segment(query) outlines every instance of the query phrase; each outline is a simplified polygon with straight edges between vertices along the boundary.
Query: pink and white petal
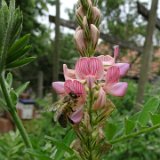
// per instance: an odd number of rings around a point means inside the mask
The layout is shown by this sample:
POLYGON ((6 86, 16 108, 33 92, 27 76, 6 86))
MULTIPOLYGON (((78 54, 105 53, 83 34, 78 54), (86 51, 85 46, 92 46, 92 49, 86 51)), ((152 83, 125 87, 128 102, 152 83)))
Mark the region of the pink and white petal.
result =
POLYGON ((71 69, 68 69, 67 65, 65 64, 63 64, 63 69, 65 80, 72 79, 76 79, 75 74, 75 70, 71 69))
POLYGON ((116 60, 119 54, 119 45, 115 45, 117 46, 114 46, 114 59, 116 60))
POLYGON ((75 80, 67 80, 64 85, 65 90, 69 95, 69 93, 73 93, 77 95, 78 96, 84 95, 85 94, 85 90, 84 87, 79 81, 75 80))
POLYGON ((120 75, 121 77, 126 75, 127 71, 129 70, 130 66, 128 63, 116 63, 113 65, 119 67, 120 71, 120 75))
POLYGON ((103 64, 97 57, 93 57, 89 58, 89 66, 90 72, 93 77, 94 75, 96 79, 102 79, 104 73, 104 69, 103 64))
POLYGON ((79 108, 68 117, 72 120, 70 121, 73 121, 74 124, 76 124, 80 122, 83 117, 83 107, 81 107, 79 108))
POLYGON ((93 106, 93 109, 96 110, 102 108, 104 105, 105 107, 106 101, 106 95, 105 91, 101 88, 100 89, 97 100, 95 102, 93 106))
POLYGON ((106 76, 106 85, 116 83, 119 81, 120 75, 120 71, 119 67, 115 66, 110 67, 107 71, 106 76))
POLYGON ((109 85, 106 87, 107 91, 106 89, 107 93, 108 93, 114 96, 122 97, 123 96, 127 93, 126 92, 128 85, 126 82, 118 82, 120 83, 116 83, 112 85, 109 85))
POLYGON ((115 61, 116 60, 112 57, 108 55, 103 55, 96 57, 101 60, 103 64, 103 65, 107 66, 108 65, 113 65, 115 61))
POLYGON ((52 87, 56 92, 58 94, 65 94, 64 83, 65 82, 52 82, 52 87))
POLYGON ((89 57, 91 58, 84 57, 86 58, 81 58, 77 61, 75 69, 77 78, 82 79, 86 79, 88 75, 89 76, 95 76, 96 79, 101 79, 103 77, 103 73, 104 71, 102 62, 97 58, 95 57, 89 57))
POLYGON ((88 58, 84 57, 85 58, 81 58, 76 62, 75 71, 76 77, 79 79, 84 79, 87 77, 85 76, 89 74, 88 69, 88 58))
POLYGON ((67 94, 71 93, 72 91, 72 80, 66 80, 64 84, 64 88, 67 94))

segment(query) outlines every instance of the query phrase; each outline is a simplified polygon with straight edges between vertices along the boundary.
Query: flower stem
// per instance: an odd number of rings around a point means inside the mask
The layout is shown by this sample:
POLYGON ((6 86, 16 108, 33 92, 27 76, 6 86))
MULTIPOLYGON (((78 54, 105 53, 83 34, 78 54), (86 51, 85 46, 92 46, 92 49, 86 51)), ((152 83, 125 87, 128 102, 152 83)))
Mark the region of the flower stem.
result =
POLYGON ((92 127, 92 107, 93 99, 92 101, 93 97, 91 89, 89 89, 89 105, 88 103, 89 107, 88 105, 89 109, 90 123, 92 127))
POLYGON ((18 115, 15 107, 12 102, 12 100, 8 92, 7 88, 5 84, 5 80, 4 75, 5 77, 5 72, 2 72, 0 76, 0 84, 4 97, 8 107, 8 109, 13 119, 13 120, 17 127, 20 133, 25 144, 27 148, 32 148, 32 145, 29 138, 27 133, 18 115))
POLYGON ((152 131, 158 128, 160 128, 160 124, 157 124, 153 126, 148 128, 142 129, 141 131, 127 135, 123 136, 112 141, 109 142, 112 144, 114 144, 119 142, 125 140, 132 138, 133 138, 144 133, 147 133, 152 131))
MULTIPOLYGON (((89 109, 89 114, 90 120, 91 130, 93 128, 92 124, 93 126, 92 119, 92 109, 93 105, 92 107, 93 103, 93 96, 91 88, 89 90, 89 105, 88 103, 89 107, 88 105, 89 109)), ((88 148, 90 155, 89 156, 89 160, 92 160, 92 144, 91 146, 92 142, 92 134, 87 135, 90 136, 88 138, 89 144, 88 148)))

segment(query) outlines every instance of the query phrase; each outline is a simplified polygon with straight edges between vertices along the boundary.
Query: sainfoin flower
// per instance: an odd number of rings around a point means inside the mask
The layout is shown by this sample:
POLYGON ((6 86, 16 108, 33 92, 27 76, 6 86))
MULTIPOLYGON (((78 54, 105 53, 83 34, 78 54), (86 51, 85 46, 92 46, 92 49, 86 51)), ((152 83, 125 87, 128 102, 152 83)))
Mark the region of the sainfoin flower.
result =
POLYGON ((65 64, 63 64, 63 71, 65 80, 74 79, 76 79, 75 72, 76 71, 72 69, 68 69, 67 65, 65 64))
POLYGON ((90 88, 94 87, 93 86, 94 81, 97 80, 102 79, 104 72, 103 64, 102 63, 98 58, 94 57, 85 57, 81 58, 77 61, 75 69, 75 73, 77 78, 81 80, 86 80, 89 87, 90 88))
POLYGON ((85 91, 84 87, 79 81, 75 80, 67 80, 64 82, 54 82, 52 83, 52 87, 56 92, 57 94, 62 95, 64 96, 73 94, 77 96, 79 98, 83 97, 84 100, 86 94, 85 91))
POLYGON ((79 100, 79 103, 80 101, 82 105, 85 101, 86 95, 86 93, 84 87, 79 81, 75 80, 67 80, 66 82, 65 80, 64 86, 65 92, 70 95, 72 96, 72 94, 76 95, 79 100))
MULTIPOLYGON (((81 120, 83 116, 83 106, 85 102, 86 98, 86 93, 84 87, 79 81, 75 80, 67 80, 64 82, 53 82, 52 85, 53 89, 60 95, 64 97, 66 96, 70 96, 71 100, 73 100, 73 102, 74 106, 72 106, 73 111, 68 114, 68 119, 69 117, 71 121, 75 124, 75 123, 79 123, 81 120), (76 104, 74 103, 76 102, 76 104), (75 99, 75 102, 74 101, 75 99)), ((70 102, 69 100, 68 102, 70 102)))
POLYGON ((87 79, 87 77, 94 77, 96 79, 101 79, 103 77, 103 73, 104 71, 102 62, 97 58, 95 57, 83 57, 85 58, 81 58, 77 61, 75 69, 76 75, 78 79, 87 79))
POLYGON ((113 66, 109 68, 106 74, 105 84, 104 87, 103 87, 106 92, 106 93, 110 94, 114 96, 124 96, 126 92, 128 85, 126 82, 119 82, 120 75, 120 71, 119 67, 115 66, 113 66))
POLYGON ((120 70, 120 74, 119 72, 120 77, 123 77, 125 74, 126 76, 126 74, 129 69, 130 65, 127 63, 116 63, 116 60, 119 54, 119 47, 117 44, 114 48, 114 57, 112 57, 108 55, 102 55, 97 57, 102 61, 102 62, 104 66, 104 70, 107 71, 109 67, 113 66, 117 66, 120 70))

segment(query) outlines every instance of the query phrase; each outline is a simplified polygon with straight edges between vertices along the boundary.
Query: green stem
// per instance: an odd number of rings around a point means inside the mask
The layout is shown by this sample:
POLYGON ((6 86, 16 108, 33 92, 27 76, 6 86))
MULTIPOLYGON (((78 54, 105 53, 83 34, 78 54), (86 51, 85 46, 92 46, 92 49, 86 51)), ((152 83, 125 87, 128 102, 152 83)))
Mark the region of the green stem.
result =
MULTIPOLYGON (((93 100, 93 96, 91 88, 89 90, 89 105, 88 103, 89 107, 88 105, 89 109, 89 113, 90 121, 91 128, 93 128, 92 125, 93 125, 92 120, 92 114, 93 100)), ((87 135, 90 136, 88 138, 89 144, 88 149, 90 153, 89 158, 89 160, 92 160, 92 145, 91 147, 92 141, 92 135, 91 134, 87 135)))
POLYGON ((90 121, 91 127, 92 125, 92 109, 93 105, 92 107, 93 100, 93 96, 92 91, 93 90, 89 89, 89 105, 88 103, 89 107, 89 111, 90 121))
POLYGON ((0 85, 2 89, 3 94, 8 107, 8 109, 19 131, 26 146, 26 147, 31 148, 32 148, 32 145, 29 138, 27 133, 18 115, 16 111, 16 109, 12 102, 11 98, 8 92, 7 88, 5 84, 5 77, 4 79, 5 73, 3 73, 5 72, 1 73, 0 78, 0 85))
POLYGON ((144 133, 147 133, 152 131, 158 128, 160 128, 160 124, 157 124, 149 128, 142 129, 141 131, 127 135, 121 137, 112 141, 109 142, 112 144, 114 144, 119 142, 125 140, 132 138, 133 138, 144 133))

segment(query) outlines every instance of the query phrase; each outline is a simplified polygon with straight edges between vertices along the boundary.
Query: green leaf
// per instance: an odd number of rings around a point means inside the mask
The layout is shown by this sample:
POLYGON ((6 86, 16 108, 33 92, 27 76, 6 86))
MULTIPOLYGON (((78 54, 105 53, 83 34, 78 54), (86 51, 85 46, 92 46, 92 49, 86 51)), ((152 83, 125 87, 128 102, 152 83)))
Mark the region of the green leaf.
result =
POLYGON ((44 137, 49 140, 55 144, 57 148, 58 148, 67 152, 72 155, 73 153, 74 155, 74 151, 64 143, 52 137, 46 136, 44 137))
POLYGON ((31 155, 32 155, 40 160, 52 160, 49 156, 45 155, 45 153, 35 150, 31 149, 26 149, 25 151, 31 155))
POLYGON ((0 99, 0 108, 7 110, 7 106, 5 100, 1 98, 0 99))
POLYGON ((18 51, 22 49, 28 44, 30 36, 31 35, 27 34, 26 35, 22 37, 16 41, 15 42, 10 48, 8 52, 8 55, 12 57, 14 55, 18 52, 20 52, 18 51))
POLYGON ((143 126, 145 126, 150 119, 150 112, 153 113, 157 110, 158 107, 160 102, 158 98, 154 97, 148 100, 148 101, 144 106, 144 107, 139 116, 139 120, 138 118, 139 123, 143 126))
POLYGON ((140 111, 136 113, 130 117, 129 118, 130 120, 134 121, 138 120, 139 116, 141 113, 141 111, 140 111))
POLYGON ((23 93, 23 92, 28 86, 30 82, 27 82, 23 84, 16 89, 15 90, 15 91, 18 96, 22 93, 23 93))
MULTIPOLYGON (((63 140, 63 144, 64 143, 68 146, 69 146, 73 139, 73 136, 74 134, 72 130, 70 130, 70 132, 69 130, 63 140)), ((64 150, 60 149, 58 150, 57 151, 55 156, 55 160, 61 160, 63 158, 64 154, 64 150)))
POLYGON ((9 72, 7 75, 6 79, 7 85, 8 83, 9 88, 11 88, 13 80, 13 77, 11 73, 9 72))
POLYGON ((12 102, 15 106, 17 103, 18 97, 15 91, 12 89, 10 92, 11 100, 12 98, 12 102))
POLYGON ((2 5, 0 9, 0 38, 1 36, 0 41, 0 53, 1 55, 2 46, 4 39, 5 32, 6 26, 6 21, 5 16, 8 16, 8 9, 7 5, 5 1, 2 1, 2 5))
POLYGON ((10 45, 11 47, 12 45, 15 41, 17 39, 18 39, 22 30, 22 26, 23 16, 21 10, 20 12, 20 8, 16 8, 14 11, 14 15, 12 16, 14 16, 13 27, 11 34, 10 45))
POLYGON ((106 129, 105 130, 107 139, 110 140, 115 136, 117 130, 117 126, 114 124, 110 122, 108 122, 106 126, 106 129))
POLYGON ((125 125, 125 134, 130 134, 132 132, 135 127, 136 123, 136 121, 128 120, 130 119, 126 118, 124 123, 125 125))
POLYGON ((7 57, 6 64, 11 63, 22 57, 30 50, 32 46, 30 45, 29 45, 25 46, 25 47, 18 50, 13 54, 11 54, 11 55, 7 57))
POLYGON ((151 113, 150 115, 152 123, 153 123, 153 125, 159 124, 160 122, 160 114, 153 114, 151 113))
POLYGON ((10 47, 19 34, 18 33, 20 32, 20 28, 22 23, 22 15, 19 9, 15 9, 15 0, 10 0, 9 8, 3 0, 2 5, 2 7, 0 9, 0 26, 1 24, 0 31, 0 66, 0 72, 5 69, 7 56, 8 56, 8 51, 10 47))
POLYGON ((9 64, 7 64, 6 68, 9 69, 18 67, 26 65, 29 63, 30 63, 36 59, 36 57, 30 57, 26 58, 19 60, 13 62, 9 64))

